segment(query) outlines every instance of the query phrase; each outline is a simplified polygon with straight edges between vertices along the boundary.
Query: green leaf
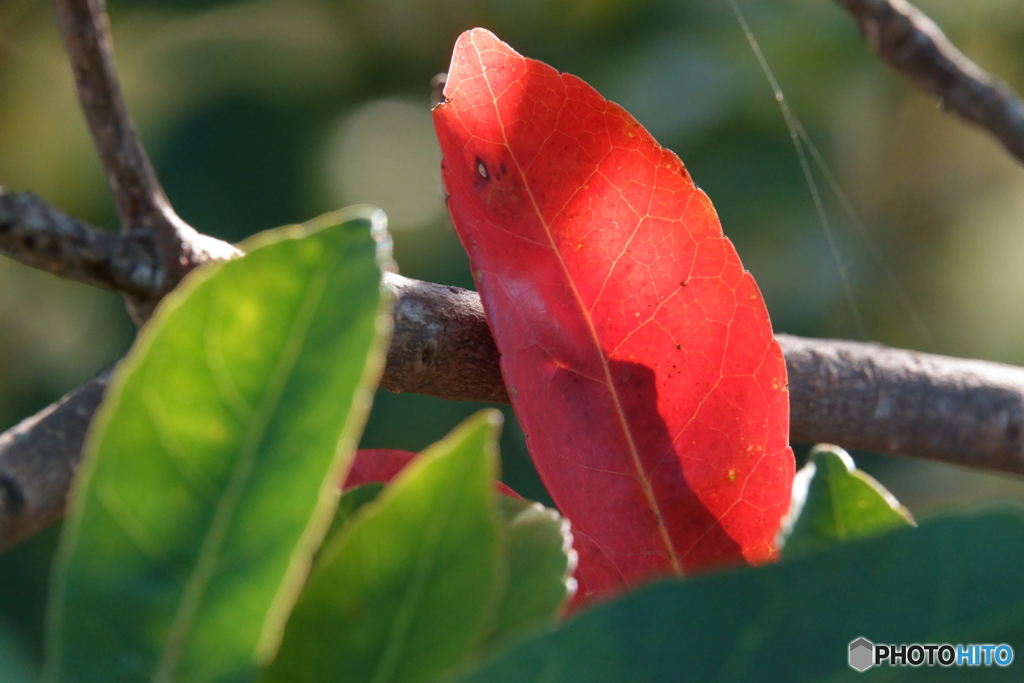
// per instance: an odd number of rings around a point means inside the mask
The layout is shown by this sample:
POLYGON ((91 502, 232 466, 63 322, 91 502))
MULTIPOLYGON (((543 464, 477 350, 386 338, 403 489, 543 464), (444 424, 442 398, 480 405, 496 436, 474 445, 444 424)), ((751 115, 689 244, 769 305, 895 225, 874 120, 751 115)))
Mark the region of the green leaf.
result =
POLYGON ((783 545, 782 556, 786 560, 856 538, 875 535, 915 523, 909 511, 898 503, 894 496, 872 477, 856 469, 852 459, 841 447, 822 443, 812 449, 808 463, 794 478, 792 510, 782 532, 783 545))
POLYGON ((90 434, 83 470, 75 487, 58 554, 48 629, 48 681, 239 681, 272 657, 285 621, 337 502, 337 484, 351 459, 381 371, 387 340, 389 299, 382 293, 379 261, 388 257, 383 213, 360 209, 324 217, 306 227, 294 226, 264 233, 245 243, 246 257, 198 270, 165 299, 118 370, 90 434))
MULTIPOLYGON (((1021 643, 1024 635, 1024 516, 1018 508, 969 517, 945 518, 836 546, 823 552, 778 564, 656 584, 580 614, 557 631, 528 639, 463 679, 461 683, 623 683, 663 683, 667 681, 798 683, 865 680, 847 665, 848 643, 862 636, 875 643, 1021 643)), ((872 675, 898 675, 900 680, 963 680, 965 670, 923 667, 872 671, 872 675)), ((1020 680, 1013 665, 1004 671, 992 666, 978 680, 1020 680)))
POLYGON ((328 681, 417 683, 436 680, 440 673, 459 664, 476 646, 499 597, 502 569, 501 529, 496 514, 493 482, 497 468, 497 437, 502 414, 489 409, 475 415, 407 467, 375 502, 365 505, 340 535, 325 545, 319 561, 288 622, 278 656, 263 678, 266 682, 328 681))
POLYGON ((489 646, 499 646, 545 626, 553 625, 575 587, 575 583, 571 578, 576 563, 569 523, 554 510, 532 501, 499 495, 499 509, 506 531, 507 580, 494 623, 489 646))
MULTIPOLYGON (((497 508, 506 541, 506 581, 486 645, 487 649, 499 647, 541 627, 553 625, 576 585, 571 579, 576 557, 573 549, 569 523, 554 510, 532 501, 506 495, 497 495, 497 508)), ((363 506, 377 498, 386 486, 380 483, 371 483, 345 491, 342 496, 330 531, 326 537, 326 547, 363 506)))

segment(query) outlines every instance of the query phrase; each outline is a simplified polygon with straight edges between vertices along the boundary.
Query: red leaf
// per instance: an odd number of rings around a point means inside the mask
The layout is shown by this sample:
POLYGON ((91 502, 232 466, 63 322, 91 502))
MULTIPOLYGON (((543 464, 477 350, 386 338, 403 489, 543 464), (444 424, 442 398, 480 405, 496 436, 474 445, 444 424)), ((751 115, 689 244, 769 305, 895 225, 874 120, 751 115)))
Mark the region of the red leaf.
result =
POLYGON ((502 357, 502 370, 537 468, 556 503, 574 525, 582 593, 609 594, 659 575, 691 573, 738 562, 759 563, 775 558, 773 540, 789 503, 795 461, 788 445, 788 402, 786 369, 757 286, 723 233, 711 202, 693 183, 678 157, 661 147, 629 114, 577 78, 521 56, 484 29, 463 33, 456 45, 444 93, 446 100, 433 110, 443 156, 443 175, 453 222, 471 258, 475 278, 502 357))
POLYGON ((341 489, 345 490, 373 482, 388 483, 410 462, 419 454, 407 451, 390 449, 362 449, 357 452, 341 489))
MULTIPOLYGON (((374 482, 390 483, 395 476, 420 454, 408 451, 389 449, 360 449, 356 454, 348 474, 341 489, 346 490, 362 485, 374 482)), ((518 494, 502 482, 496 480, 495 487, 499 493, 516 498, 521 498, 518 494)))

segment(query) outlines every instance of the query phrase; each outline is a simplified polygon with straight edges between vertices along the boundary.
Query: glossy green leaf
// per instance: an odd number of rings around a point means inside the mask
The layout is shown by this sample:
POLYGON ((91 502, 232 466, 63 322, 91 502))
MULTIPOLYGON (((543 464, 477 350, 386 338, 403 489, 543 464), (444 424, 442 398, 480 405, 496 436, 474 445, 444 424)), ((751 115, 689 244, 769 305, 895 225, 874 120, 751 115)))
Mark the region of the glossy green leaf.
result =
POLYGON ((956 668, 885 669, 859 674, 847 666, 848 643, 862 636, 875 643, 1009 643, 1015 647, 1024 640, 1024 514, 1015 509, 968 517, 947 518, 848 543, 797 560, 692 579, 659 583, 580 614, 555 632, 530 638, 463 679, 461 683, 664 683, 668 681, 767 683, 817 683, 861 680, 877 674, 880 680, 964 680, 965 674, 976 673, 978 680, 1019 680, 1016 662, 1005 670, 967 671, 956 668))
POLYGON ((493 483, 498 465, 496 440, 502 415, 492 409, 475 415, 403 470, 374 503, 364 506, 342 533, 327 544, 289 620, 278 656, 262 680, 284 683, 296 681, 406 683, 434 681, 443 672, 460 663, 480 641, 501 591, 503 551, 493 483))
POLYGON ((380 261, 389 258, 383 213, 356 210, 324 217, 306 227, 294 226, 264 233, 245 244, 246 257, 198 270, 163 302, 119 368, 90 434, 84 467, 75 489, 60 548, 50 604, 48 681, 240 681, 272 655, 315 548, 329 524, 337 499, 337 486, 362 429, 381 369, 386 345, 388 298, 382 293, 380 261))
POLYGON ((536 629, 553 624, 575 588, 575 583, 571 577, 576 563, 569 523, 554 510, 524 499, 499 496, 499 510, 506 529, 506 547, 507 579, 494 623, 490 644, 497 646, 510 642, 536 629))
POLYGON ((794 481, 792 509, 782 531, 783 544, 782 556, 787 559, 814 552, 851 539, 878 534, 915 523, 909 511, 897 502, 894 496, 870 475, 857 470, 851 457, 840 447, 823 443, 812 449, 807 465, 799 471, 794 481))

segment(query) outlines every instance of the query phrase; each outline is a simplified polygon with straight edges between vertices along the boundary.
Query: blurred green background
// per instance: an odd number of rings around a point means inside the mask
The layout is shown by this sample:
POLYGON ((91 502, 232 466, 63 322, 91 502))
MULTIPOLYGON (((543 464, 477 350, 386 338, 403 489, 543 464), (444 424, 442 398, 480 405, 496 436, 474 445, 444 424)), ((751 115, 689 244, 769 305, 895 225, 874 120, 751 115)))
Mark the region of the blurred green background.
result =
MULTIPOLYGON (((870 56, 851 21, 834 0, 745 0, 741 4, 788 97, 859 212, 871 241, 863 240, 830 194, 825 197, 863 326, 857 324, 772 92, 727 3, 688 0, 112 0, 109 7, 126 98, 168 194, 181 216, 200 230, 235 242, 262 229, 302 221, 347 203, 374 203, 388 212, 400 270, 413 277, 471 288, 468 264, 444 210, 429 105, 431 77, 446 68, 458 32, 476 26, 488 27, 521 52, 580 76, 633 113, 664 145, 676 151, 715 203, 727 233, 764 291, 776 330, 811 336, 865 339, 934 352, 1024 365, 1024 172, 985 135, 961 125, 870 56)), ((43 0, 0 0, 0 186, 34 191, 67 212, 97 225, 117 229, 111 203, 78 108, 49 5, 43 0)), ((0 431, 37 411, 123 354, 134 335, 119 298, 0 259, 0 431)), ((48 565, 56 528, 0 557, 0 683, 38 659, 48 565)), ((1024 92, 1024 5, 1015 0, 923 0, 919 3, 973 59, 1024 92)), ((1024 497, 1021 481, 925 463, 855 453, 858 464, 881 480, 918 516, 999 497, 1024 497)), ((419 450, 444 434, 478 405, 380 393, 363 444, 419 450)), ((527 457, 521 431, 510 414, 502 444, 506 479, 528 497, 545 498, 527 457)))

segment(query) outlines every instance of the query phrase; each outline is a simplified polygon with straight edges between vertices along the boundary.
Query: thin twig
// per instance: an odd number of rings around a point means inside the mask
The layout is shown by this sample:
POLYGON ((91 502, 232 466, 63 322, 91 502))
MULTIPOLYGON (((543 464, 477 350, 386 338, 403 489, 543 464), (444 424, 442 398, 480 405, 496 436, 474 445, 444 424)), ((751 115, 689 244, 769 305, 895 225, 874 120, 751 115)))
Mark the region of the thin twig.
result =
POLYGON ((1012 156, 1024 164, 1024 103, 1008 86, 985 71, 955 47, 932 20, 905 0, 838 0, 853 16, 870 47, 877 56, 908 77, 921 89, 939 98, 943 107, 986 130, 998 139, 1012 156))
POLYGON ((173 213, 147 156, 140 143, 122 95, 113 54, 109 23, 102 0, 52 0, 58 25, 71 66, 80 103, 109 183, 123 231, 138 229, 164 230, 168 217, 173 213))
POLYGON ((78 97, 109 184, 123 232, 144 232, 151 241, 157 264, 151 280, 159 286, 155 296, 141 297, 135 292, 125 292, 130 315, 138 325, 146 320, 161 297, 175 287, 189 270, 212 259, 229 257, 238 253, 233 247, 228 251, 219 248, 223 243, 201 235, 179 218, 170 205, 139 139, 124 102, 114 60, 109 24, 103 0, 52 0, 60 31, 73 73, 78 97))

